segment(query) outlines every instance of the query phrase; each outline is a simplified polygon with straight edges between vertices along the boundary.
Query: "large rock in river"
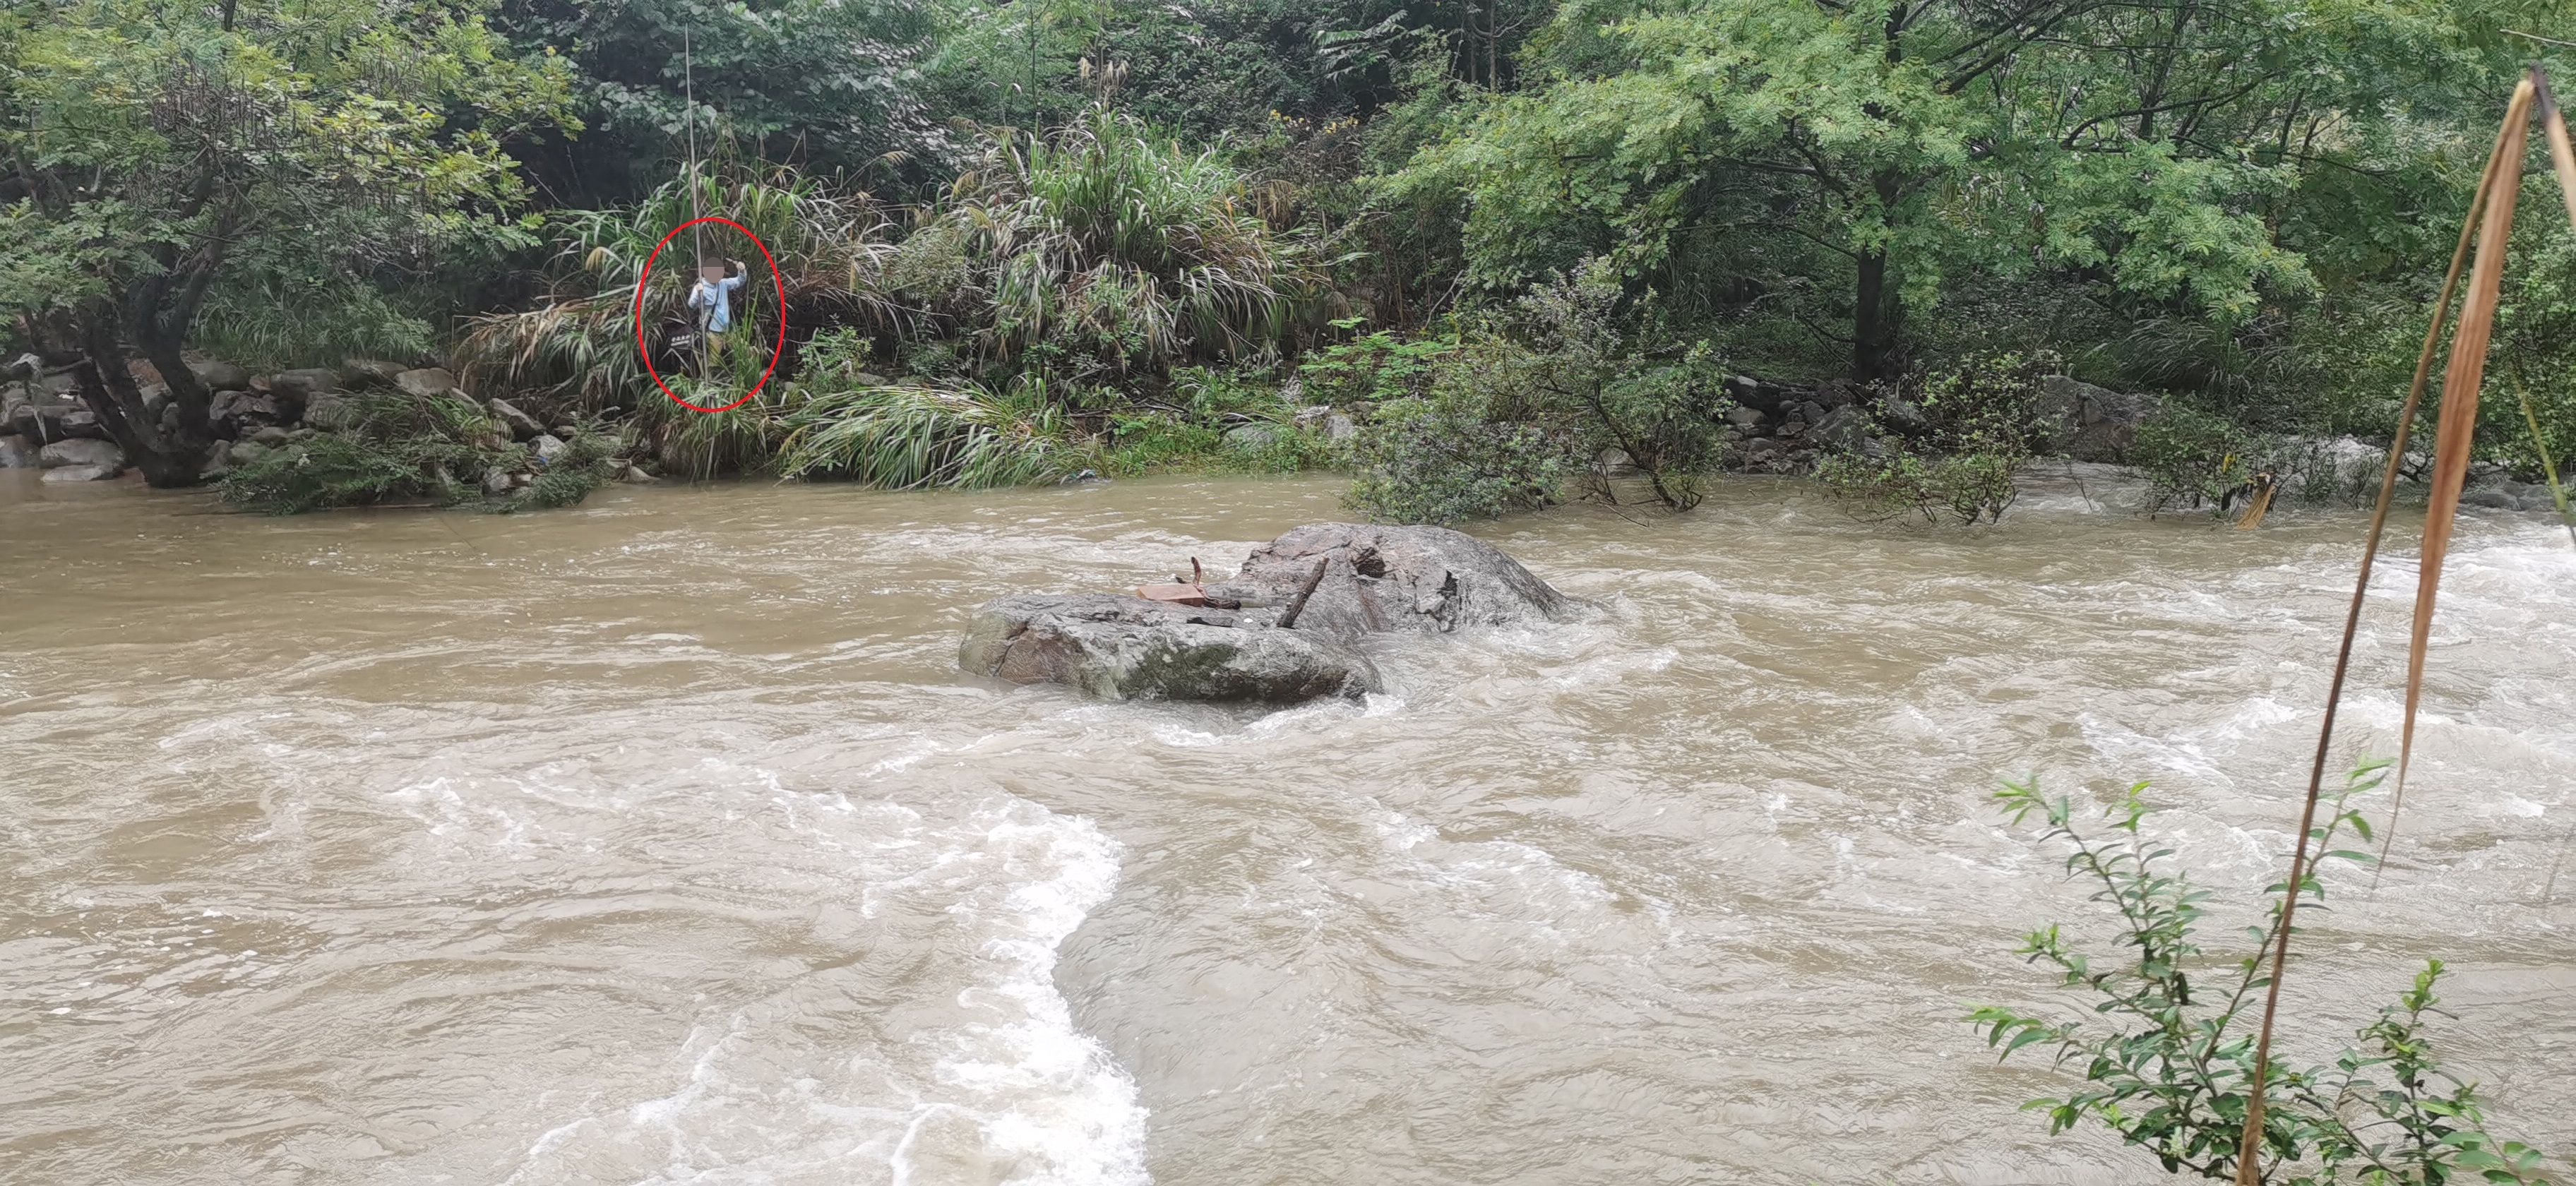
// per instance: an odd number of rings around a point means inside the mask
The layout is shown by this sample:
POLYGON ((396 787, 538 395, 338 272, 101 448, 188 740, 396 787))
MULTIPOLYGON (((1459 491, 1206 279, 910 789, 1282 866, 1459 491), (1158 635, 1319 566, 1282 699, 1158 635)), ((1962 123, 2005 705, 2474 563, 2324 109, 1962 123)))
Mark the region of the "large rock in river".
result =
POLYGON ((1151 699, 1283 704, 1330 696, 1353 697, 1383 688, 1378 671, 1358 650, 1325 634, 1271 627, 1263 614, 1181 606, 1115 594, 1009 596, 980 606, 959 654, 960 665, 970 671, 1019 683, 1057 682, 1104 699, 1151 699))
POLYGON ((1293 623, 1294 630, 1348 636, 1392 632, 1447 632, 1463 626, 1506 626, 1569 619, 1580 607, 1498 549, 1461 532, 1439 527, 1325 523, 1298 527, 1253 552, 1236 575, 1205 587, 1211 599, 1284 611, 1313 583, 1293 623))

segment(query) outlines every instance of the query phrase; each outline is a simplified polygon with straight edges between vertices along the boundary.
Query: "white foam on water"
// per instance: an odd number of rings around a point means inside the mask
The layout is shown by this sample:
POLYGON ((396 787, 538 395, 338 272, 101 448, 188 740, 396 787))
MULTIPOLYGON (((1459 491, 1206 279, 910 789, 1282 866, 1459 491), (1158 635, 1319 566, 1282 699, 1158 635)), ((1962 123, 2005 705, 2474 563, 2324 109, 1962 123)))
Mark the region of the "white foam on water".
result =
MULTIPOLYGON (((997 791, 955 792, 917 801, 791 787, 771 772, 711 758, 660 787, 617 786, 574 765, 550 766, 518 778, 439 777, 387 796, 420 821, 445 860, 477 848, 514 863, 560 861, 567 876, 601 859, 599 824, 614 823, 609 858, 709 858, 726 868, 720 895, 694 926, 720 926, 733 917, 817 912, 801 958, 748 958, 705 991, 632 1020, 637 1027, 667 1028, 670 1008, 691 1009, 683 1042, 656 1066, 648 1051, 577 1078, 539 1083, 560 1109, 519 1118, 530 1134, 504 1180, 514 1186, 609 1182, 760 1186, 933 1183, 943 1186, 1143 1186, 1146 1114, 1133 1081, 1098 1042, 1081 1032, 1054 980, 1058 948, 1118 884, 1120 846, 1091 823, 997 791), (721 855, 728 832, 759 833, 764 851, 807 854, 753 870, 721 855)), ((768 937, 753 930, 731 945, 756 950, 768 937)), ((901 771, 900 755, 871 771, 901 771)))

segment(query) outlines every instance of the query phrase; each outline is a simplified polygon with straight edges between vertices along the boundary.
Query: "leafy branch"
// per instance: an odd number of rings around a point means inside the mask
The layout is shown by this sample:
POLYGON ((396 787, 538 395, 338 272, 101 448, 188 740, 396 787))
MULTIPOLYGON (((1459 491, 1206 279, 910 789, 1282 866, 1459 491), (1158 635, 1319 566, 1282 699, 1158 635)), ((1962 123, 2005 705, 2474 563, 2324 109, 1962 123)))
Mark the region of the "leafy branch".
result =
MULTIPOLYGON (((2044 796, 2034 780, 2008 783, 1996 797, 2014 824, 2041 822, 2040 841, 2065 845, 2067 875, 2095 886, 2090 898, 2116 913, 2115 956, 2090 955, 2055 925, 2031 932, 2018 954, 2058 973, 2060 985, 2092 998, 2093 1021, 2067 1020, 2003 1006, 1979 1006, 1968 1017, 2005 1060, 2028 1047, 2050 1050, 2059 1068, 2081 1069, 2082 1087, 2024 1105, 2048 1115, 2052 1135, 2094 1121, 2149 1152, 2170 1172, 2234 1179, 2256 1061, 2252 1003, 2271 982, 2265 955, 2278 942, 2292 886, 2271 884, 2265 925, 2246 928, 2251 949, 2231 962, 2211 958, 2195 938, 2213 895, 2173 868, 2174 849, 2145 833, 2147 783, 2131 785, 2106 812, 2107 836, 2078 828, 2069 798, 2044 796), (2224 991, 2205 990, 2214 970, 2224 991)), ((2444 1072, 2423 1029, 2436 1009, 2441 962, 2430 960, 2396 1004, 2383 1009, 2329 1065, 2270 1067, 2261 1147, 2269 1156, 2256 1180, 2294 1186, 2388 1186, 2461 1182, 2542 1183, 2538 1151, 2488 1136, 2477 1086, 2444 1072)), ((2323 859, 2369 864, 2368 853, 2334 846, 2347 832, 2368 844, 2372 827, 2348 801, 2381 785, 2387 763, 2369 762, 2352 771, 2310 834, 2323 859)), ((2294 891, 2301 910, 2323 910, 2327 885, 2310 868, 2294 891)))

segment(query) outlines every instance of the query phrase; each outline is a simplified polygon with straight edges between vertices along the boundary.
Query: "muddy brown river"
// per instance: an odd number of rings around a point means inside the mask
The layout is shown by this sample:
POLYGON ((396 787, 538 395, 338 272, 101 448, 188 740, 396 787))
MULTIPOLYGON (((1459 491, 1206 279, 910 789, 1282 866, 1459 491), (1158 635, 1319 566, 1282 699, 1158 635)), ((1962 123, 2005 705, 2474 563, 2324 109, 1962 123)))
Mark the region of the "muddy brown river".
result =
MULTIPOLYGON (((953 668, 964 605, 1007 592, 1129 586, 1340 514, 1334 481, 1168 480, 965 496, 893 496, 829 487, 616 488, 573 510, 507 518, 394 511, 275 520, 216 512, 208 495, 39 485, 15 471, 0 478, 0 1172, 8 1183, 1432 1184, 2150 1183, 2171 1178, 2098 1133, 2053 1137, 2019 1103, 2062 1082, 2039 1061, 1998 1065, 1960 1016, 1976 1001, 2082 1007, 2012 953, 2026 929, 2053 920, 2107 948, 2101 911, 1990 804, 1996 777, 2023 772, 2084 798, 2145 778, 2191 871, 2227 895, 2208 937, 2222 952, 2284 860, 2361 519, 2291 510, 2250 534, 2108 512, 2063 482, 2026 497, 2000 530, 1932 532, 1853 523, 1794 483, 1735 481, 1687 517, 1577 506, 1476 529, 1600 612, 1578 625, 1385 645, 1391 695, 1275 712, 1092 702, 972 681, 953 668)), ((2567 1156, 2576 1138, 2576 866, 2541 893, 2576 819, 2576 548, 2544 518, 2474 520, 2449 569, 2406 818, 2382 886, 2340 869, 2289 991, 2288 1057, 2322 1056, 2434 955, 2453 968, 2437 1040, 2494 1098, 2494 1128, 2567 1156)), ((2394 750, 2405 627, 2395 596, 2368 617, 2341 756, 2394 750)), ((2412 590, 2411 543, 2382 588, 2412 590)))

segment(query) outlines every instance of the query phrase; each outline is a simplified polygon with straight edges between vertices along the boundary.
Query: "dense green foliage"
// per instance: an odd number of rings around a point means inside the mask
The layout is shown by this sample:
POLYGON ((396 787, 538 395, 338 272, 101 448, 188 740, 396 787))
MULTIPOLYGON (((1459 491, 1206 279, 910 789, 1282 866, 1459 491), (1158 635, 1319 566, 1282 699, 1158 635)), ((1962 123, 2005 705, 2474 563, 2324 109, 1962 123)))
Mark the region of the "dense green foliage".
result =
POLYGON ((577 431, 551 459, 536 465, 535 479, 519 497, 485 499, 485 475, 533 464, 528 446, 512 443, 506 428, 470 400, 452 396, 421 398, 389 393, 346 396, 334 432, 302 431, 276 446, 236 445, 237 459, 217 487, 226 502, 268 514, 289 514, 347 506, 395 504, 476 505, 495 510, 564 506, 578 502, 611 477, 619 440, 598 431, 577 431))
POLYGON ((1104 106, 1094 106, 1042 141, 1026 144, 996 138, 936 203, 891 260, 890 283, 905 299, 929 310, 941 331, 978 362, 1016 370, 1037 367, 1076 387, 1152 379, 1185 362, 1241 359, 1279 345, 1304 313, 1316 307, 1325 283, 1314 237, 1300 228, 1276 229, 1260 215, 1242 172, 1211 152, 1191 150, 1104 106))
MULTIPOLYGON (((2078 827, 2070 801, 2043 797, 2034 782, 2009 785, 1997 796, 2016 825, 2038 816, 2044 839, 2070 848, 2065 868, 2117 914, 2112 954, 2091 955, 2055 925, 2032 933, 2021 953, 2089 1001, 2082 1020, 2064 1020, 2009 1007, 1978 1007, 1971 1018, 2006 1059, 2028 1047, 2047 1053, 2083 1082, 2068 1094, 2033 1100, 2027 1107, 2045 1113, 2053 1132, 2091 1123, 2106 1126, 2174 1172, 2233 1181, 2255 1058, 2255 1034, 2288 885, 2271 886, 2267 925, 2251 927, 2245 955, 2221 964, 2200 946, 2196 933, 2215 910, 2210 893, 2173 868, 2175 851, 2140 831, 2150 811, 2137 784, 2105 813, 2114 836, 2099 839, 2078 827)), ((2306 1186, 2542 1182, 2539 1152, 2487 1135, 2477 1086, 2444 1073, 2425 1032, 2442 966, 2436 959, 2329 1064, 2302 1066, 2278 1056, 2270 1064, 2263 1123, 2264 1181, 2306 1186)), ((2334 849, 2336 838, 2350 832, 2367 842, 2371 827, 2348 800, 2379 785, 2386 765, 2369 763, 2332 796, 2314 833, 2317 850, 2331 859, 2366 863, 2365 854, 2334 849)), ((2311 869, 2297 888, 2303 911, 2321 909, 2328 885, 2311 869)))
MULTIPOLYGON (((1992 522, 2010 504, 2023 463, 2049 452, 2057 411, 2005 377, 2054 355, 2059 372, 2158 394, 2124 461, 2145 468, 2159 508, 2224 507, 2261 473, 2314 498, 2350 485, 2321 440, 2385 441, 2434 283, 2511 78, 2525 57, 2564 49, 2509 31, 2568 27, 2570 0, 2210 0, 2185 6, 1959 0, 513 0, 154 8, 126 0, 0 7, 0 279, 9 280, 11 341, 57 364, 88 358, 101 416, 157 483, 193 481, 210 444, 192 350, 257 365, 446 357, 478 395, 505 395, 542 416, 625 415, 634 456, 672 474, 872 475, 871 482, 1042 480, 1095 468, 1111 474, 1356 464, 1355 505, 1374 515, 1438 520, 1632 494, 1685 510, 1730 466, 1820 471, 1856 512, 1992 522), (744 261, 738 342, 785 340, 761 396, 718 414, 685 411, 645 373, 731 403, 770 366, 767 349, 739 349, 701 374, 681 295, 699 253, 744 261), (1735 408, 1754 375, 1856 410, 1827 429, 1789 403, 1735 408), (766 248, 703 228, 638 280, 661 236, 699 212, 748 226, 766 248), (139 357, 170 386, 176 413, 146 408, 139 357)), ((2543 443, 2576 454, 2576 233, 2537 213, 2517 231, 2496 375, 2527 393, 2543 443)), ((2483 449, 2525 477, 2539 468, 2520 398, 2490 398, 2483 449)))
MULTIPOLYGON (((503 136, 560 118, 566 75, 555 61, 511 55, 486 28, 476 4, 229 0, 219 8, 83 0, 0 9, 0 147, 12 164, 0 219, 0 300, 23 341, 50 362, 72 363, 86 402, 153 483, 194 482, 210 439, 207 393, 181 357, 210 308, 217 326, 259 316, 251 308, 396 288, 405 272, 436 268, 451 252, 473 257, 522 233, 493 215, 522 193, 503 136), (147 407, 128 361, 139 356, 156 368, 178 411, 167 426, 147 407)), ((330 314, 375 335, 373 344, 427 338, 427 329, 381 296, 335 302, 330 314)))
POLYGON ((2059 364, 2053 356, 1975 354, 1918 381, 1897 385, 1881 403, 1880 430, 1866 438, 1870 450, 1847 449, 1827 456, 1819 466, 1819 478, 1853 513, 1865 517, 1897 518, 1918 516, 1930 523, 1948 519, 1964 525, 1999 521, 2018 493, 2017 474, 2027 462, 2044 451, 2050 425, 2041 410, 2041 383, 2059 364))

